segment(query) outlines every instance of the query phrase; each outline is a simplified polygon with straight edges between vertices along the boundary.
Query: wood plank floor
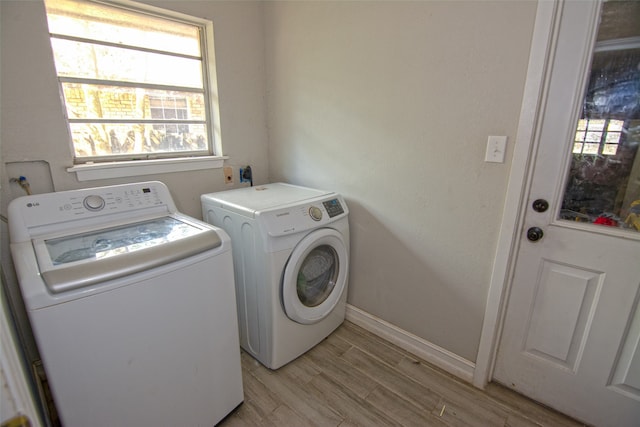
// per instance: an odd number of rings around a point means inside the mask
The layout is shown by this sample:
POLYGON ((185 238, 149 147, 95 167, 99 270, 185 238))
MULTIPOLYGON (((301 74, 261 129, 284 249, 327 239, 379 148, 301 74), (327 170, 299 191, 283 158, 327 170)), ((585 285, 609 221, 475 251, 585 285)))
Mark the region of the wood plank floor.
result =
POLYGON ((544 426, 573 427, 582 425, 558 413, 520 396, 497 384, 490 384, 486 391, 481 391, 359 327, 349 322, 345 323, 328 338, 304 355, 275 372, 265 368, 246 353, 242 352, 242 359, 245 402, 219 425, 226 427, 245 426, 342 426, 502 426, 521 427, 544 426))

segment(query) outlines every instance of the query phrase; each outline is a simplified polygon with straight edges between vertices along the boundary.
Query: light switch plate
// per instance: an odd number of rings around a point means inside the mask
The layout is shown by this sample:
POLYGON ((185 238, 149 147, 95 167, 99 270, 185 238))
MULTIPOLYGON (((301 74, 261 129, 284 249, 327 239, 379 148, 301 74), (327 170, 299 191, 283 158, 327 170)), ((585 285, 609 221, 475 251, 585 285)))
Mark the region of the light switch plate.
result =
POLYGON ((504 162, 507 140, 507 136, 489 136, 488 139, 486 152, 485 157, 485 162, 505 163, 504 162))

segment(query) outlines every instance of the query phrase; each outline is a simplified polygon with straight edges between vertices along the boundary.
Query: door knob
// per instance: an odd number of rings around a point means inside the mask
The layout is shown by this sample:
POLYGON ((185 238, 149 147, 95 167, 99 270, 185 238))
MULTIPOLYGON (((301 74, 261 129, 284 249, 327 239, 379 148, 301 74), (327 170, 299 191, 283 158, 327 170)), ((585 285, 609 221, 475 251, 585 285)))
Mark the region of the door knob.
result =
POLYGON ((549 205, 549 204, 546 200, 542 199, 536 199, 532 204, 532 208, 537 212, 544 212, 548 209, 549 205))
POLYGON ((527 230, 527 239, 533 242, 535 242, 539 240, 543 237, 544 234, 542 229, 538 227, 532 227, 527 230))

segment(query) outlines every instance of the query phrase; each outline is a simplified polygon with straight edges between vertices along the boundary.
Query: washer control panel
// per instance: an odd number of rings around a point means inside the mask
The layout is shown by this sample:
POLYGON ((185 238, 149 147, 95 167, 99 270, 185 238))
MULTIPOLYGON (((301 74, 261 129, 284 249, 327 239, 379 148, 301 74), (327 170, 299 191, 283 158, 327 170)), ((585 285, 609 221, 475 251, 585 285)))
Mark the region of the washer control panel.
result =
POLYGON ((163 203, 155 185, 124 188, 114 188, 94 189, 88 194, 70 194, 58 198, 58 204, 57 208, 59 212, 68 212, 74 215, 84 216, 88 213, 101 211, 116 212, 132 210, 148 207, 162 205, 163 203))
POLYGON ((13 200, 10 205, 11 214, 15 227, 22 230, 38 226, 62 223, 79 225, 73 221, 81 219, 99 217, 106 215, 135 216, 140 211, 147 212, 151 210, 171 213, 177 211, 168 189, 163 183, 156 181, 146 182, 58 192, 25 196, 13 200))

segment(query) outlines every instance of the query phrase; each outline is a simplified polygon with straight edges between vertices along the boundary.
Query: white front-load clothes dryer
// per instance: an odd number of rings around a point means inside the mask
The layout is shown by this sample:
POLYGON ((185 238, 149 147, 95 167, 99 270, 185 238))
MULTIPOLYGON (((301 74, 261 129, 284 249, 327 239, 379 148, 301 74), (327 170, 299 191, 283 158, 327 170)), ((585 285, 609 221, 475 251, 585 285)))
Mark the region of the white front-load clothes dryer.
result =
POLYGON ((301 355, 324 339, 342 323, 345 317, 349 264, 349 238, 348 209, 342 197, 335 193, 281 183, 275 183, 202 195, 203 217, 205 221, 224 229, 231 237, 235 272, 241 347, 270 369, 277 369, 301 355))

